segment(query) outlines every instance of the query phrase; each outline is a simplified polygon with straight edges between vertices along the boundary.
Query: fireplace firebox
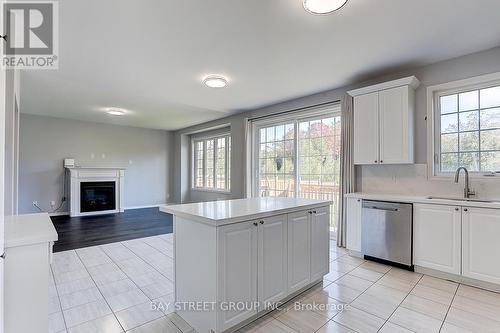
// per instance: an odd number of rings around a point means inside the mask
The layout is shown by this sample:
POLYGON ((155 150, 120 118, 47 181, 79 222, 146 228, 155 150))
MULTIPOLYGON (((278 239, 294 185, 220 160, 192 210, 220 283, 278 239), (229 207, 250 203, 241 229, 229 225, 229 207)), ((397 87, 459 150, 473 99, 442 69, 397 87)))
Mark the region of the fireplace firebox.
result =
POLYGON ((112 181, 105 181, 101 182, 80 182, 80 210, 82 213, 87 212, 91 212, 112 210, 116 210, 116 199, 115 192, 116 182, 112 181))

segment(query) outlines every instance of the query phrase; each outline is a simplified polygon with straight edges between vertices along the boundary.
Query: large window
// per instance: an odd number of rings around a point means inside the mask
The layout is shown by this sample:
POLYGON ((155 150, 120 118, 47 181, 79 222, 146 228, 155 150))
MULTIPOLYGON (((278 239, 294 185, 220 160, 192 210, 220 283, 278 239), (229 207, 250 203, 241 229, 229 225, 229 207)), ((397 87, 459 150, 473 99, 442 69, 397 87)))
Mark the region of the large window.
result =
POLYGON ((230 165, 231 143, 231 139, 229 134, 205 138, 197 138, 193 139, 193 188, 216 191, 230 191, 230 165))
POLYGON ((435 95, 435 112, 434 116, 436 133, 435 138, 435 153, 434 160, 436 173, 444 174, 453 172, 462 165, 470 171, 482 174, 500 172, 500 84, 493 85, 485 84, 486 85, 442 91, 435 95))
POLYGON ((254 124, 254 161, 255 165, 254 180, 254 195, 264 197, 294 197, 327 200, 332 202, 331 217, 331 224, 332 230, 336 227, 340 178, 340 140, 341 129, 340 106, 336 104, 317 110, 313 110, 276 119, 263 120, 254 124))

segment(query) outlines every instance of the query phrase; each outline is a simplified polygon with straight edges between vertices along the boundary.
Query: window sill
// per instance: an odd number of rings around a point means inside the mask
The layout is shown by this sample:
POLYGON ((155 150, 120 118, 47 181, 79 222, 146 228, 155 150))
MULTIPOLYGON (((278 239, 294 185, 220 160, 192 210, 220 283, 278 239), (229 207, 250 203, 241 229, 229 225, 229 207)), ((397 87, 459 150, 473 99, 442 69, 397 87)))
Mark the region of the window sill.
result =
POLYGON ((229 190, 221 190, 209 188, 201 188, 193 187, 192 186, 191 191, 206 192, 212 193, 225 194, 231 194, 231 191, 229 190))

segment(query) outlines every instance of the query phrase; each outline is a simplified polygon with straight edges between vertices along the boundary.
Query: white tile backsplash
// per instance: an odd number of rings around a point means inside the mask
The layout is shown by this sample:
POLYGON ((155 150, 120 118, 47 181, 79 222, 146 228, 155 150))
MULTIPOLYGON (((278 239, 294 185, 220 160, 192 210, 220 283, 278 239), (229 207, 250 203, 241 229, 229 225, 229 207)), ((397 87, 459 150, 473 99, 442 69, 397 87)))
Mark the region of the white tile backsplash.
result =
MULTIPOLYGON (((464 180, 462 173, 458 184, 454 183, 454 179, 452 177, 448 179, 437 179, 428 177, 428 173, 427 164, 414 164, 412 165, 390 165, 360 166, 356 167, 357 179, 357 191, 368 193, 395 194, 400 194, 421 196, 434 195, 441 195, 459 197, 463 196, 464 180)), ((478 198, 500 199, 500 177, 494 178, 479 178, 471 177, 470 182, 471 188, 475 190, 478 198)))

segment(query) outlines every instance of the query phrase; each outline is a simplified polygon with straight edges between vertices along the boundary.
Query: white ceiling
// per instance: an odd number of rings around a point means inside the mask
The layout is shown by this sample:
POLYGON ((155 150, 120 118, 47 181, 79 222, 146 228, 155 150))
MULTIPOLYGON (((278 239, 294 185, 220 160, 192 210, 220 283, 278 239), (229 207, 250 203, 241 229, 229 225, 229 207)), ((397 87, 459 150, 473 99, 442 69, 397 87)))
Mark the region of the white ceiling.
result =
POLYGON ((75 119, 172 130, 222 117, 234 113, 346 85, 368 76, 402 67, 423 65, 493 47, 500 44, 499 0, 351 0, 337 13, 321 16, 308 14, 302 7, 302 0, 60 0, 60 63, 58 71, 28 71, 22 74, 22 112, 75 119), (201 84, 202 76, 211 73, 226 74, 230 82, 225 89, 208 89, 201 84), (132 110, 128 116, 120 117, 107 115, 101 108, 115 106, 132 110))

